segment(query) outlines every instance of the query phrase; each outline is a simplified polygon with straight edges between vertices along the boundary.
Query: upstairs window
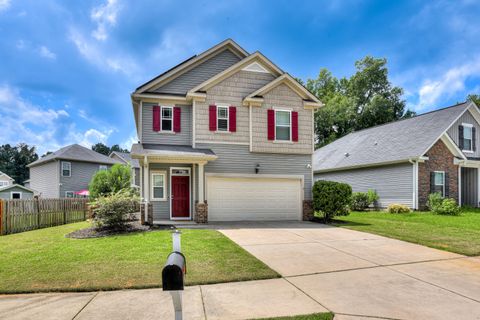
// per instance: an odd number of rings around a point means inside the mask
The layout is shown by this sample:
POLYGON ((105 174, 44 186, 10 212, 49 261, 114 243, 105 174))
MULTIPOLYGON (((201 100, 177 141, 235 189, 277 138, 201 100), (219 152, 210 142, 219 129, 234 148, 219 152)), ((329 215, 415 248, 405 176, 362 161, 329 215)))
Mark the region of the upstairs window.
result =
POLYGON ((291 113, 290 111, 286 111, 276 110, 275 113, 275 138, 276 140, 285 141, 291 141, 291 113))
POLYGON ((173 131, 173 108, 171 107, 162 107, 161 110, 162 114, 161 119, 161 130, 164 131, 169 131, 169 132, 173 131))
POLYGON ((227 107, 221 106, 217 106, 217 131, 228 131, 229 129, 229 108, 227 107))
POLYGON ((7 181, 0 181, 0 188, 4 187, 9 185, 9 182, 7 181))
POLYGON ((62 176, 65 177, 71 177, 71 164, 72 163, 63 161, 61 162, 62 172, 62 176))
POLYGON ((462 124, 463 130, 463 150, 466 151, 473 151, 473 126, 469 124, 462 124))

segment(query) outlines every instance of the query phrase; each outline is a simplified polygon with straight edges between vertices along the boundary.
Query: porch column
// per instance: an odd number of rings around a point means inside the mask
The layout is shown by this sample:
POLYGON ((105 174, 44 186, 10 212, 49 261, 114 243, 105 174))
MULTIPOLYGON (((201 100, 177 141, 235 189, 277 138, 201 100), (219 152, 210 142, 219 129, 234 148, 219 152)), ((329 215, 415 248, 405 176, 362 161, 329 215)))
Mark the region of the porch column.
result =
POLYGON ((144 217, 145 221, 148 221, 149 198, 149 186, 148 188, 149 182, 149 165, 147 157, 144 158, 143 177, 143 189, 145 208, 144 213, 144 217))
POLYGON ((204 163, 199 163, 198 166, 198 184, 199 182, 198 191, 199 195, 198 196, 198 202, 202 204, 204 203, 204 163))

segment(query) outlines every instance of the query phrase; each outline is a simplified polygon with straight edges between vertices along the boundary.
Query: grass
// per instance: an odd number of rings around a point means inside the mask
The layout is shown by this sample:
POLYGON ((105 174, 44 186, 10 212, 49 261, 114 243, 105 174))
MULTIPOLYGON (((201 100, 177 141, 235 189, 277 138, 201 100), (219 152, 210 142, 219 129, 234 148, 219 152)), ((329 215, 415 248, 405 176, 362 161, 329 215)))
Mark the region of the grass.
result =
POLYGON ((335 218, 334 225, 351 229, 358 230, 398 239, 469 256, 475 256, 480 255, 480 210, 476 209, 469 209, 463 211, 460 216, 446 216, 438 215, 428 212, 416 212, 405 214, 392 214, 384 212, 353 212, 348 216, 335 218))
POLYGON ((269 318, 259 319, 262 320, 333 320, 334 316, 332 313, 315 313, 317 314, 304 315, 287 317, 269 318))
MULTIPOLYGON (((0 293, 15 293, 61 291, 86 291, 160 287, 162 268, 172 247, 170 232, 166 230, 131 234, 92 239, 72 239, 63 237, 72 231, 88 227, 88 223, 83 222, 0 237, 0 293)), ((280 276, 219 232, 212 230, 182 230, 182 248, 187 260, 186 284, 191 285, 273 278, 280 276)))

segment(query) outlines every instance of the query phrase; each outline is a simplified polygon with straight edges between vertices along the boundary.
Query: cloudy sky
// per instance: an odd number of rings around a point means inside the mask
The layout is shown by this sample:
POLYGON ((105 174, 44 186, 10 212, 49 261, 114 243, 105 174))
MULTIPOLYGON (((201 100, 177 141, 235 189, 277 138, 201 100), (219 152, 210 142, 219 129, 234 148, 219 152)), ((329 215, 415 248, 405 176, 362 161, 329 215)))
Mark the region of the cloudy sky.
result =
POLYGON ((230 1, 96 0, 0 0, 0 144, 25 142, 37 146, 39 154, 75 142, 89 147, 92 143, 101 142, 129 147, 136 139, 132 109, 129 95, 139 85, 181 61, 230 37, 250 52, 259 50, 290 74, 304 79, 316 77, 320 68, 326 67, 339 77, 353 74, 355 61, 367 55, 388 58, 391 81, 405 89, 405 97, 409 107, 421 113, 461 101, 470 93, 480 93, 480 1, 382 1, 338 0, 290 1, 230 1))

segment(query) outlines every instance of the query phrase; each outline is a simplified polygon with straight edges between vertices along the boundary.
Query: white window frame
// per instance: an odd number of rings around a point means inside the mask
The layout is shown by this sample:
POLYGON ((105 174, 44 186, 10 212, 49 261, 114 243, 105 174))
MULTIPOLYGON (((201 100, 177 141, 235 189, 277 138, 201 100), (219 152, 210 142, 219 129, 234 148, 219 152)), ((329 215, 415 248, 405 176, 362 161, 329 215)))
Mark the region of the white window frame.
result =
POLYGON ((75 193, 72 191, 65 191, 65 198, 75 198, 75 193), (68 194, 71 193, 72 195, 72 197, 69 197, 68 194))
POLYGON ((108 166, 106 165, 99 165, 99 171, 107 171, 108 170, 108 166))
POLYGON ((0 188, 5 187, 10 185, 9 181, 0 181, 0 188))
POLYGON ((173 128, 174 124, 174 110, 173 106, 161 106, 160 111, 160 116, 161 114, 160 121, 160 131, 163 132, 172 133, 174 132, 173 128), (171 122, 171 129, 169 130, 164 130, 163 127, 163 121, 165 120, 170 120, 171 122), (165 109, 170 109, 171 113, 171 118, 169 119, 165 119, 163 115, 163 110, 165 109))
POLYGON ((10 195, 10 199, 14 199, 13 196, 14 194, 18 194, 21 196, 17 199, 22 199, 22 192, 18 191, 11 191, 10 195))
POLYGON ((442 197, 445 197, 445 171, 434 171, 434 174, 441 173, 443 178, 442 179, 442 183, 444 184, 440 185, 437 185, 436 182, 435 175, 434 178, 434 187, 441 186, 442 186, 442 197))
MULTIPOLYGON (((292 142, 292 110, 286 109, 284 109, 274 108, 274 113, 275 133, 275 142, 292 142), (279 139, 277 139, 277 113, 277 112, 288 112, 289 114, 290 120, 289 129, 290 127, 289 140, 279 139)), ((283 127, 288 127, 285 125, 278 125, 278 126, 283 127)))
MULTIPOLYGON (((167 199, 167 190, 166 175, 166 171, 151 171, 150 178, 150 184, 151 200, 154 201, 166 201, 167 199), (153 183, 154 179, 152 178, 156 175, 162 175, 163 177, 163 197, 161 198, 155 198, 154 195, 154 187, 153 183)), ((161 186, 156 186, 159 187, 161 186)))
POLYGON ((464 147, 462 151, 472 153, 473 151, 473 129, 472 131, 473 125, 468 123, 463 123, 460 125, 462 125, 464 133, 463 144, 464 147), (465 130, 467 127, 470 131, 470 139, 465 139, 465 130), (465 149, 465 140, 470 140, 470 149, 465 149))
POLYGON ((71 177, 72 171, 72 169, 71 162, 65 161, 61 161, 61 176, 64 177, 71 177), (69 175, 64 175, 64 168, 63 166, 64 164, 68 164, 69 167, 68 172, 69 170, 69 175))
POLYGON ((216 117, 217 118, 216 121, 217 121, 216 125, 216 131, 219 132, 223 133, 230 132, 229 112, 229 106, 221 105, 217 105, 216 112, 217 112, 216 117), (220 119, 225 120, 227 120, 227 126, 226 130, 219 130, 219 121, 220 119), (220 109, 226 109, 226 118, 224 117, 220 118, 219 114, 220 110, 219 112, 220 109))

